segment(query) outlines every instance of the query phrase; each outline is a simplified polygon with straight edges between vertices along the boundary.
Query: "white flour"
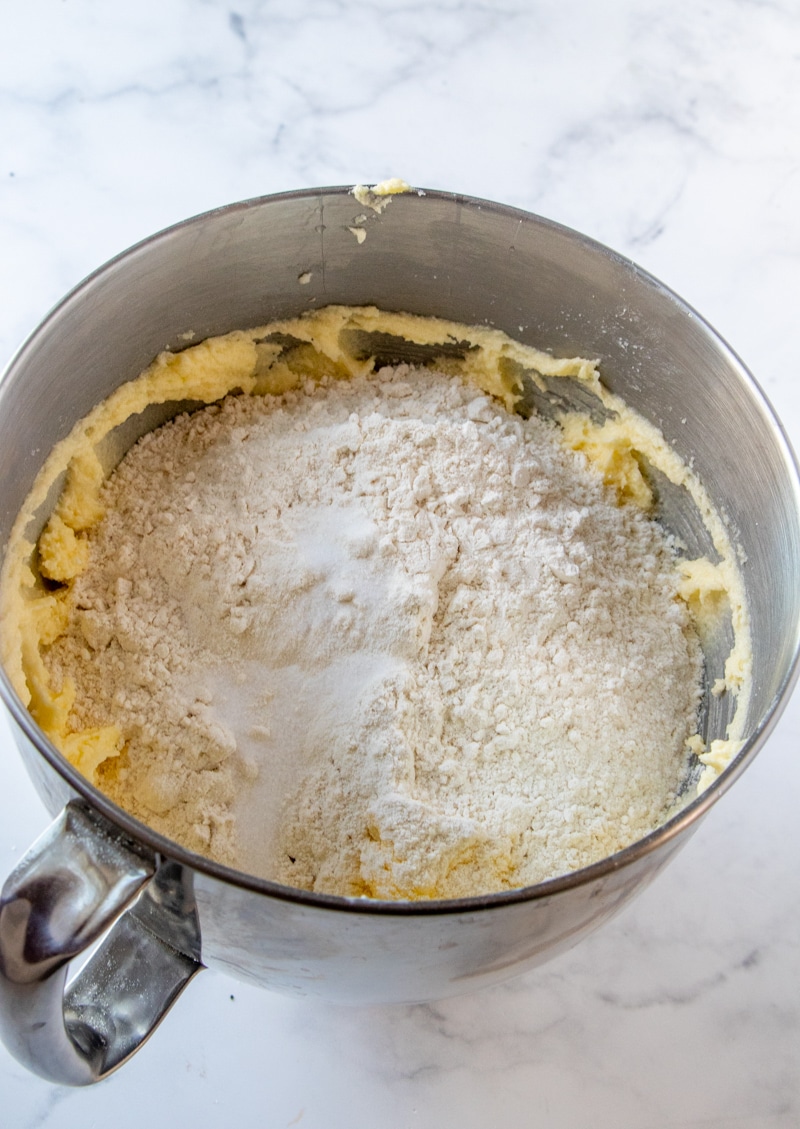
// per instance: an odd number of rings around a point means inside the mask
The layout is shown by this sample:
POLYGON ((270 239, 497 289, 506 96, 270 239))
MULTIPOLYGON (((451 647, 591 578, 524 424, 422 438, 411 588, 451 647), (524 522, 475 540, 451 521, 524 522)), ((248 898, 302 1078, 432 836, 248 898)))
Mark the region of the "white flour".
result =
POLYGON ((302 888, 386 898, 450 897, 521 886, 586 865, 643 836, 664 818, 686 769, 685 740, 696 730, 701 658, 663 532, 632 506, 618 507, 583 458, 564 447, 554 426, 535 418, 525 422, 457 379, 400 366, 371 379, 331 382, 279 397, 239 397, 175 421, 140 441, 105 487, 108 515, 93 532, 91 564, 73 586, 73 624, 47 657, 56 683, 68 672, 78 685, 74 728, 117 723, 127 744, 122 757, 103 766, 102 788, 141 819, 188 846, 251 872, 302 888))

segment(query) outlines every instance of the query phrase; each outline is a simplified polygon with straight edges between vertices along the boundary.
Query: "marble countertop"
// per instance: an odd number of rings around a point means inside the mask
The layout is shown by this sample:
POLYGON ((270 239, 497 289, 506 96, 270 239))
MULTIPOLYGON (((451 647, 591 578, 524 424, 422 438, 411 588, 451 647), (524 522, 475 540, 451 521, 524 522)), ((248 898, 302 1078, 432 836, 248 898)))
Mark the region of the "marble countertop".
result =
MULTIPOLYGON (((234 9, 215 0, 98 4, 90 0, 34 0, 4 13, 0 59, 0 357, 6 358, 60 296, 105 259, 153 231, 214 206, 279 190, 403 176, 414 185, 458 191, 518 205, 579 229, 642 264, 701 311, 751 367, 796 445, 800 447, 800 393, 794 339, 800 290, 800 16, 795 0, 609 0, 532 0, 409 2, 405 0, 239 0, 234 9)), ((164 1125, 430 1128, 541 1125, 553 1129, 789 1129, 800 1124, 800 822, 798 818, 800 696, 794 696, 763 752, 663 875, 625 912, 576 949, 505 985, 434 1005, 350 1010, 274 995, 209 972, 197 978, 149 1044, 114 1078, 88 1091, 54 1087, 28 1074, 0 1047, 0 1122, 9 1129, 164 1125)), ((7 874, 48 820, 1 722, 0 871, 7 874)))

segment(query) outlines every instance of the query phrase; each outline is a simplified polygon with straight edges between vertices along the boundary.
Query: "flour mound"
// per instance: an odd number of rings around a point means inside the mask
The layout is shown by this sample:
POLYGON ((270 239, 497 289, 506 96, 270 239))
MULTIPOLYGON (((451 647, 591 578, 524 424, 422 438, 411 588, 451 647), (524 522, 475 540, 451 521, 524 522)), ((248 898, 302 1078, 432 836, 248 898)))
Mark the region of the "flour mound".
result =
POLYGON ((172 422, 140 440, 105 486, 106 516, 92 533, 90 568, 73 585, 71 627, 47 655, 54 681, 75 679, 74 729, 116 724, 124 737, 124 753, 101 767, 101 787, 139 818, 194 850, 286 885, 334 893, 396 899, 465 896, 527 885, 587 865, 639 839, 664 819, 686 772, 685 740, 695 732, 702 661, 664 532, 631 505, 619 507, 582 456, 567 449, 553 424, 514 416, 460 379, 402 365, 371 378, 324 382, 276 397, 240 396, 172 422))

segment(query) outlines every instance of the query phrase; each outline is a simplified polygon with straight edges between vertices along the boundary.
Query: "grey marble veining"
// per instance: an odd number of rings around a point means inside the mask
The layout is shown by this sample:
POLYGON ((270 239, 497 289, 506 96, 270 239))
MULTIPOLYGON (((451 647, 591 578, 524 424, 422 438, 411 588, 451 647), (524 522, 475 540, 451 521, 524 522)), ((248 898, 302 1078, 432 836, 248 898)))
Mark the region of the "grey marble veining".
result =
MULTIPOLYGON (((271 191, 402 176, 417 186, 462 191, 528 208, 580 229, 640 262, 699 309, 753 368, 796 445, 800 445, 800 391, 795 358, 800 265, 800 13, 794 0, 670 0, 442 2, 278 0, 178 0, 102 6, 86 0, 36 0, 4 11, 0 58, 0 354, 6 358, 61 294, 109 256, 159 228, 207 208, 271 191)), ((761 756, 708 818, 677 860, 630 909, 572 952, 531 974, 484 993, 415 1008, 338 1009, 260 992, 211 973, 200 976, 147 1047, 119 1075, 91 1091, 70 1091, 35 1080, 0 1050, 0 1124, 15 1129, 196 1125, 411 1128, 537 1125, 560 1129, 785 1129, 800 1125, 800 900, 797 892, 800 699, 794 698, 761 756)), ((47 821, 0 721, 0 868, 7 873, 47 821)))

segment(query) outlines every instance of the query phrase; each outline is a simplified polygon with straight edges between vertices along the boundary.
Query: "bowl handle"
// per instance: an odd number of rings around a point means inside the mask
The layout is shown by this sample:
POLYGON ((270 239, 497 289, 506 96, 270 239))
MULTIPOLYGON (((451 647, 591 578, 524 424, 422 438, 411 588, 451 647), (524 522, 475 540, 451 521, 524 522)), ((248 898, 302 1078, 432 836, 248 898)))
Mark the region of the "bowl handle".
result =
POLYGON ((174 862, 164 861, 138 843, 121 838, 117 830, 84 801, 71 801, 10 874, 0 896, 0 1034, 10 1052, 33 1072, 60 1084, 85 1085, 102 1079, 118 1067, 143 1044, 191 978, 201 969, 199 928, 191 885, 191 873, 174 862), (112 927, 76 977, 66 986, 69 962, 99 940, 112 927))

